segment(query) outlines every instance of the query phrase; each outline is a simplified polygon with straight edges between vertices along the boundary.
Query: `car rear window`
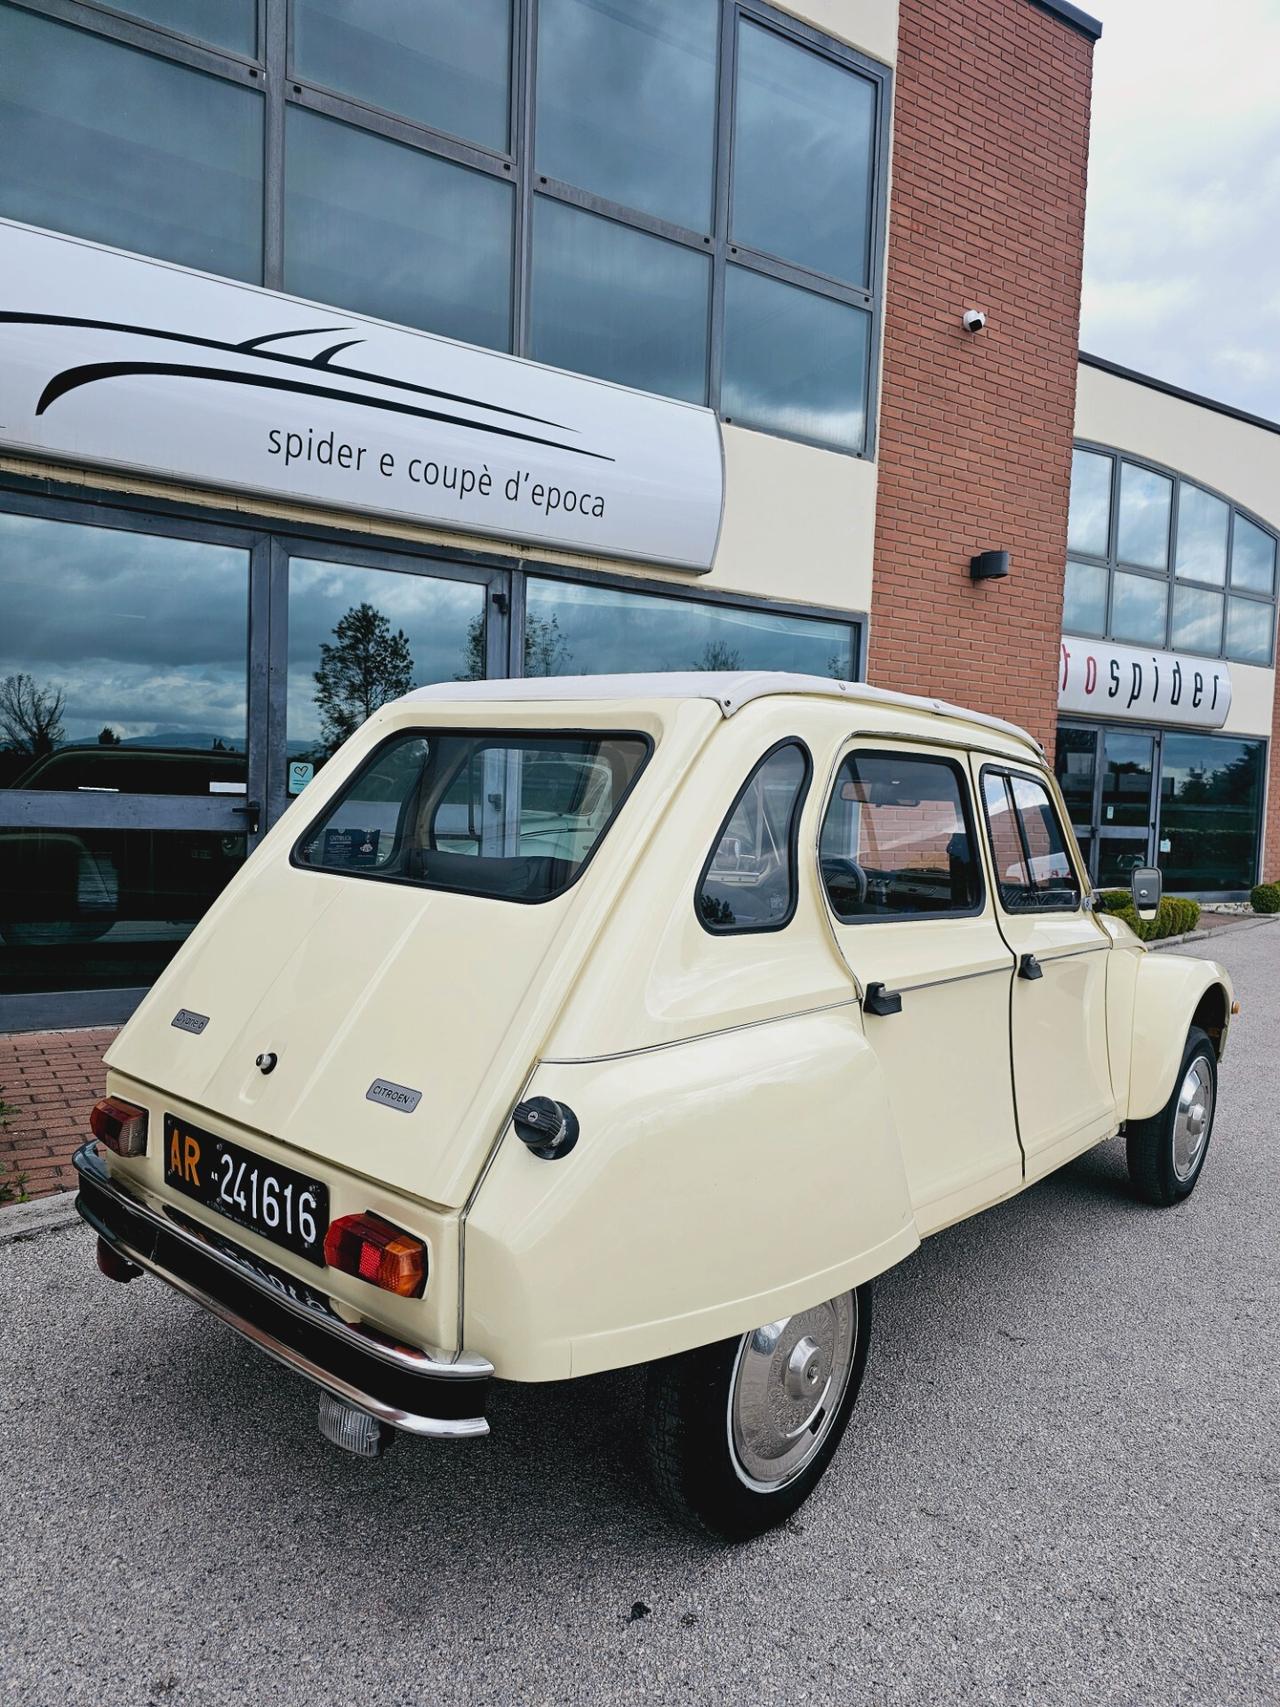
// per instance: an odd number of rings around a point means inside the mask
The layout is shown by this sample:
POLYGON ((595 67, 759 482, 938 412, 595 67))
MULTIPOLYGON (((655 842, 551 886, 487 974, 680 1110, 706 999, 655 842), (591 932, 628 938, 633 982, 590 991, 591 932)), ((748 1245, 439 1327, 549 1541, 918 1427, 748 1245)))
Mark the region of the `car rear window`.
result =
POLYGON ((542 902, 571 886, 604 836, 652 750, 648 737, 627 733, 525 733, 411 731, 386 741, 295 846, 293 862, 303 867, 521 902, 542 902))

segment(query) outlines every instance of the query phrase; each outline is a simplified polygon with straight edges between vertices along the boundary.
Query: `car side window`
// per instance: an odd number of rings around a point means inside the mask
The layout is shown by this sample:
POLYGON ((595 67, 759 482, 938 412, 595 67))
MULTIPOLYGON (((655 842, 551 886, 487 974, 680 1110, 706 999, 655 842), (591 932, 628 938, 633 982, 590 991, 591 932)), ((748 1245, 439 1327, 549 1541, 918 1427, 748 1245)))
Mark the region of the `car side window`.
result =
POLYGON ((982 907, 983 891, 967 779, 955 761, 923 755, 857 751, 842 760, 819 838, 821 874, 832 908, 842 921, 853 922, 975 913, 982 907))
POLYGON ((698 916, 705 929, 718 935, 781 929, 795 912, 798 888, 797 849, 799 820, 812 769, 808 750, 796 740, 775 745, 754 767, 722 825, 699 880, 696 899, 698 916))
POLYGON ((988 769, 983 770, 983 794, 1001 906, 1008 912, 1047 911, 1074 911, 1080 904, 1081 892, 1054 803, 1043 783, 1024 774, 988 769))

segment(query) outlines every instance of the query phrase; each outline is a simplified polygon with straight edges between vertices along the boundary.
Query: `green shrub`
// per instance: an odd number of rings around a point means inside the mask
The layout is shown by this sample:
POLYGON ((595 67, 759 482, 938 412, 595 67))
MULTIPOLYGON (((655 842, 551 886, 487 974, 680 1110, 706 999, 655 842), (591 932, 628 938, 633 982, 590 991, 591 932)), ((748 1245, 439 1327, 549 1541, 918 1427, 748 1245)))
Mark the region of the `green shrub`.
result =
POLYGON ((1280 883, 1271 882, 1256 885, 1251 892, 1250 899, 1253 910, 1261 914, 1270 914, 1280 912, 1280 883))
POLYGON ((1132 906, 1131 891, 1123 889, 1113 889, 1100 892, 1095 903, 1097 910, 1114 914, 1123 913, 1125 909, 1132 906))

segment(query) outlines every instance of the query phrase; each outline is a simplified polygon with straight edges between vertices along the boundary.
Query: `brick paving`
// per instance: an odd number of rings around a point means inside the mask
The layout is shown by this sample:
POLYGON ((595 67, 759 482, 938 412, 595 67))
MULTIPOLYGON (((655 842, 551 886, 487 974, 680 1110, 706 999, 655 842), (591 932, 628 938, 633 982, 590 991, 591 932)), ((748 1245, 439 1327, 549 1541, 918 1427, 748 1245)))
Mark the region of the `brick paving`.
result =
POLYGON ((105 1074, 101 1057, 119 1028, 100 1028, 0 1035, 0 1101, 9 1106, 0 1131, 0 1162, 6 1169, 0 1179, 6 1185, 25 1173, 25 1194, 32 1199, 75 1187, 70 1155, 89 1136, 88 1117, 91 1104, 102 1094, 105 1074))

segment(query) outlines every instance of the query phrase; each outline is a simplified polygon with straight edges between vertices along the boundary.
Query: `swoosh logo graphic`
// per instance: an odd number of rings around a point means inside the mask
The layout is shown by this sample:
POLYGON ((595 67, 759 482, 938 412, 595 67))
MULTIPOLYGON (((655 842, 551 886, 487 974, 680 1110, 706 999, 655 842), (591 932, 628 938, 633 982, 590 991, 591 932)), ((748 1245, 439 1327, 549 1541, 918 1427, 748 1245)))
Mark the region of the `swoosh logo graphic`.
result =
MULTIPOLYGON (((83 364, 64 370, 48 382, 35 410, 39 416, 61 397, 84 386, 117 377, 178 377, 300 394, 462 427, 483 434, 540 445, 594 460, 613 462, 616 458, 555 439, 414 404, 404 403, 278 374, 246 372, 179 362, 116 361, 83 364)), ((576 431, 567 425, 467 396, 333 363, 333 356, 364 341, 354 338, 334 344, 309 359, 262 347, 268 342, 345 331, 349 328, 325 326, 273 333, 235 343, 138 325, 67 316, 0 311, 0 323, 60 326, 126 333, 270 362, 341 379, 348 378, 485 410, 490 413, 567 433, 576 431)))

